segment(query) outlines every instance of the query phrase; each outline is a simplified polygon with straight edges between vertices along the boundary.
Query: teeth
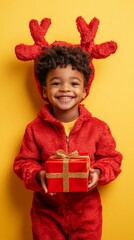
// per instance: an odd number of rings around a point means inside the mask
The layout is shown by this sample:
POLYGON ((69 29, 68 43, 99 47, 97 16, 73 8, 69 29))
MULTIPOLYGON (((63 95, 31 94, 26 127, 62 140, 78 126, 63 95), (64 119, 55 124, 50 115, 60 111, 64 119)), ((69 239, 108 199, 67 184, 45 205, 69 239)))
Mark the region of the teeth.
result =
POLYGON ((65 96, 63 97, 59 97, 59 99, 65 102, 69 101, 73 98, 71 97, 65 96))

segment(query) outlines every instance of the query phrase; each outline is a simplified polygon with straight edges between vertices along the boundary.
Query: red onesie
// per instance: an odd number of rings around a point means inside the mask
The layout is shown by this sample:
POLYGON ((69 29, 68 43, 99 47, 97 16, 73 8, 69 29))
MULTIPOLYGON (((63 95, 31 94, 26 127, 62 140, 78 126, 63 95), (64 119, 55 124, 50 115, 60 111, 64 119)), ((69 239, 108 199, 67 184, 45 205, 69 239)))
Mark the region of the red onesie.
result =
POLYGON ((51 105, 48 104, 42 108, 38 115, 38 117, 27 126, 20 151, 14 162, 14 172, 24 181, 26 188, 30 189, 34 191, 33 202, 31 212, 33 235, 33 240, 53 240, 51 239, 62 240, 68 239, 71 240, 101 240, 102 220, 102 208, 99 194, 96 188, 86 193, 58 193, 52 196, 44 193, 40 185, 36 180, 36 175, 40 170, 44 170, 44 163, 49 157, 55 154, 56 150, 62 149, 66 152, 67 147, 70 153, 78 149, 79 154, 81 155, 85 154, 90 156, 91 166, 93 168, 99 168, 101 172, 99 184, 103 185, 108 183, 116 178, 120 172, 120 168, 122 157, 120 153, 116 151, 116 144, 106 123, 92 116, 84 106, 85 105, 79 105, 80 115, 69 135, 69 142, 66 141, 66 136, 64 128, 61 122, 60 122, 53 117, 51 113, 51 105))

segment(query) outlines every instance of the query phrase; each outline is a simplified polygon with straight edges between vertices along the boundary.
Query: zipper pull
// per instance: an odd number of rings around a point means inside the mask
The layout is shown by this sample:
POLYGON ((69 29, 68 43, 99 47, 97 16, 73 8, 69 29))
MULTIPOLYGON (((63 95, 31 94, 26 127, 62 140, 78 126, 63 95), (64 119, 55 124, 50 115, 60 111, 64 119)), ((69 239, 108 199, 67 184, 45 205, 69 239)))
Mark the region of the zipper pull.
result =
POLYGON ((68 155, 69 151, 69 136, 66 136, 66 152, 68 155))

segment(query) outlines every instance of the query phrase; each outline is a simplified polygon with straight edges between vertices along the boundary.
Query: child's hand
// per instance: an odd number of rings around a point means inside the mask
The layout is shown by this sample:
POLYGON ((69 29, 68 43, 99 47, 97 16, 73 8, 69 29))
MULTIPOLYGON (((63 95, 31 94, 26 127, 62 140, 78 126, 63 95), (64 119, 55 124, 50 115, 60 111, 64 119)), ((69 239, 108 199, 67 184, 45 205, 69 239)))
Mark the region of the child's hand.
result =
POLYGON ((47 188, 45 178, 46 180, 46 172, 44 170, 40 170, 42 171, 38 172, 36 177, 38 182, 39 180, 40 182, 40 183, 45 193, 48 193, 48 189, 47 188))
POLYGON ((90 173, 89 177, 90 181, 88 187, 89 191, 90 190, 96 187, 98 183, 100 174, 101 174, 101 171, 99 169, 95 169, 91 168, 90 169, 89 175, 90 173))
MULTIPOLYGON (((38 172, 36 177, 38 182, 39 180, 40 182, 40 183, 45 193, 48 193, 47 185, 46 184, 46 172, 44 170, 40 170, 42 171, 38 172)), ((57 193, 49 193, 49 194, 53 196, 54 195, 57 193)))

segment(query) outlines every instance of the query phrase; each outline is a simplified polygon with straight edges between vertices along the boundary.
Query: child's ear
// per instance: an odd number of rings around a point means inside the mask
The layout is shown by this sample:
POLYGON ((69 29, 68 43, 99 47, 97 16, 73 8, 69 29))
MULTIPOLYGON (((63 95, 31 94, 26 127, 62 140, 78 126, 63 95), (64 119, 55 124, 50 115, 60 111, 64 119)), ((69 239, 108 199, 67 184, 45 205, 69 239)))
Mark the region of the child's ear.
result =
POLYGON ((86 89, 85 87, 83 90, 83 101, 85 99, 87 94, 86 89))
POLYGON ((47 91, 46 86, 42 86, 42 94, 43 98, 45 98, 46 100, 47 96, 47 91))

